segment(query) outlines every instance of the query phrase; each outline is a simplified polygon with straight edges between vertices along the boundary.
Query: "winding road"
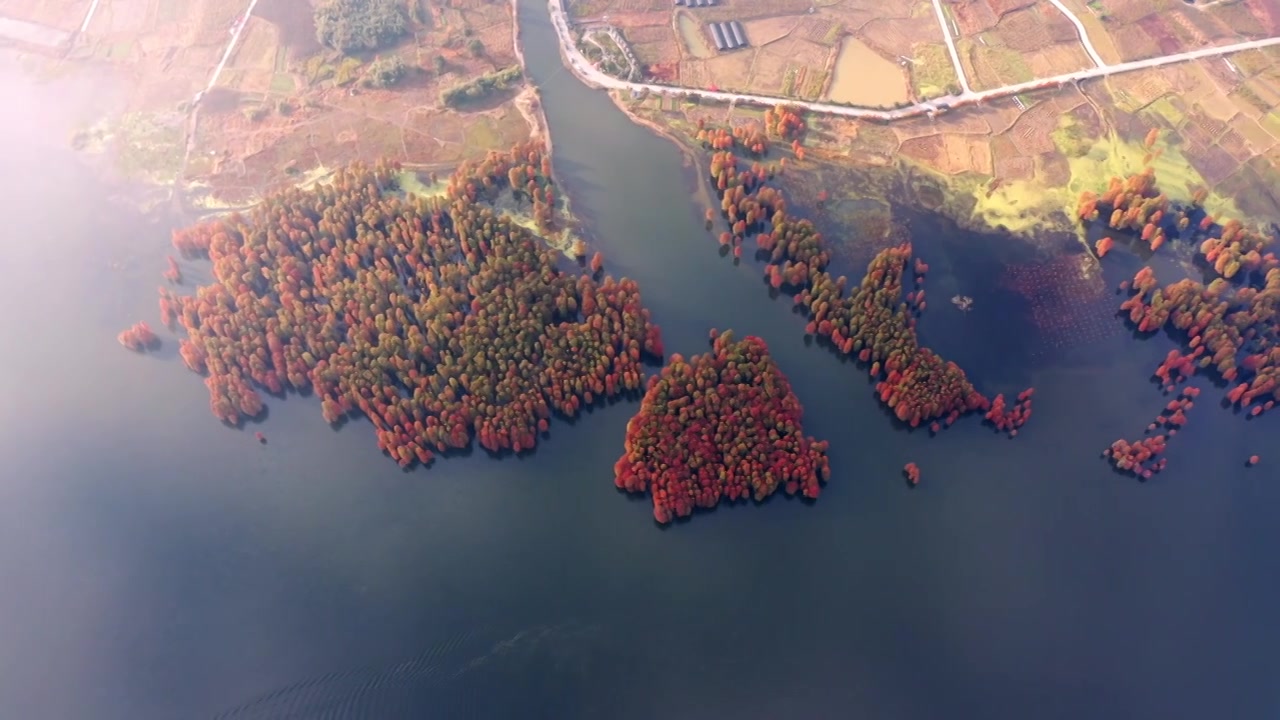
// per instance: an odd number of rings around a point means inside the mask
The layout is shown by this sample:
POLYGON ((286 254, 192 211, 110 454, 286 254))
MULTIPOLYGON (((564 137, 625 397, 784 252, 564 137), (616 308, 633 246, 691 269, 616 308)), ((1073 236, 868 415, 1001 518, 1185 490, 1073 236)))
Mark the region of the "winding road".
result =
MULTIPOLYGON (((1203 48, 1154 58, 1100 66, 978 92, 970 90, 954 95, 940 97, 893 110, 880 110, 762 95, 719 91, 624 81, 605 74, 591 64, 575 46, 562 0, 549 0, 551 19, 560 40, 561 52, 568 66, 580 80, 593 87, 670 95, 687 95, 709 100, 771 106, 781 103, 802 108, 812 112, 845 117, 885 121, 895 121, 923 115, 933 115, 954 108, 1041 89, 1046 89, 1086 80, 1206 58, 1218 57, 1244 51, 1280 45, 1280 36, 1214 47, 1203 48)), ((950 32, 943 33, 950 39, 950 32)))
POLYGON ((1050 2, 1072 22, 1075 26, 1083 47, 1086 52, 1097 67, 1104 67, 1108 64, 1101 57, 1092 44, 1089 38, 1086 30, 1083 24, 1075 14, 1060 0, 1050 0, 1050 2))

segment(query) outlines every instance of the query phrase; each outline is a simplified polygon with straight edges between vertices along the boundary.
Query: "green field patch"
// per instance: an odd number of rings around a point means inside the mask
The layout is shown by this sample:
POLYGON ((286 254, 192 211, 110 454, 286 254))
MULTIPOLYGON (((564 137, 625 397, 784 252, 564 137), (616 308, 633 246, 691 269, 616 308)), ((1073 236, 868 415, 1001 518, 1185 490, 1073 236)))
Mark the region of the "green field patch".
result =
POLYGON ((272 76, 269 91, 274 94, 291 94, 296 91, 296 84, 291 74, 278 72, 272 76))
POLYGON ((1250 87, 1252 83, 1244 83, 1238 87, 1230 96, 1237 104, 1239 108, 1247 113, 1252 109, 1255 112, 1268 113, 1271 109, 1271 105, 1258 94, 1255 90, 1250 87))
POLYGON ((1280 139, 1280 114, 1274 111, 1266 114, 1259 118, 1259 122, 1266 131, 1275 138, 1280 139))
POLYGON ((781 95, 791 97, 795 91, 795 85, 797 77, 797 69, 793 66, 788 66, 785 72, 780 90, 781 95))
MULTIPOLYGON (((974 200, 973 215, 990 227, 1002 225, 1015 233, 1029 232, 1048 226, 1052 216, 1072 218, 1080 192, 1086 190, 1097 192, 1105 189, 1111 177, 1126 177, 1141 170, 1148 152, 1141 139, 1125 140, 1113 133, 1095 138, 1065 117, 1051 137, 1067 158, 1071 178, 1065 186, 1049 187, 1037 178, 1004 182, 992 192, 986 182, 952 180, 963 184, 974 200)), ((1173 200, 1187 200, 1195 188, 1208 186, 1176 145, 1161 142, 1156 145, 1164 151, 1151 164, 1160 180, 1160 184, 1173 200)), ((1244 217, 1236 200, 1223 193, 1212 191, 1203 205, 1210 213, 1222 217, 1244 217)))
POLYGON ((499 134, 490 118, 482 116, 466 124, 464 130, 464 143, 469 149, 497 147, 499 141, 499 134))
POLYGON ((1080 123, 1073 121, 1070 115, 1065 115, 1059 118, 1058 125, 1051 135, 1054 144, 1063 155, 1069 158, 1074 157, 1081 157, 1087 154, 1091 148, 1094 140, 1080 123))
POLYGON ((803 97, 808 100, 817 100, 823 93, 827 83, 828 73, 824 71, 823 72, 809 73, 803 93, 803 97))
POLYGON ((164 0, 156 5, 156 23, 163 24, 177 22, 187 14, 188 0, 164 0))
POLYGON ((1157 116, 1165 121, 1169 127, 1178 127, 1185 119, 1185 113, 1181 112, 1174 104, 1168 96, 1163 96, 1147 106, 1146 111, 1157 116))
POLYGON ((947 50, 944 46, 935 44, 921 44, 914 47, 912 51, 912 61, 910 65, 910 74, 913 90, 918 98, 926 98, 949 94, 957 85, 958 81, 947 50))
POLYGON ((1257 74, 1274 65, 1274 61, 1259 49, 1251 49, 1230 56, 1229 60, 1246 78, 1257 74))
POLYGON ((1034 79, 1034 75, 1020 53, 1007 47, 989 46, 975 46, 975 55, 982 56, 982 61, 990 67, 998 76, 1003 83, 1010 84, 1028 82, 1034 79))
POLYGON ((117 167, 127 176, 164 184, 175 180, 181 167, 185 141, 183 117, 177 114, 164 116, 132 113, 122 117, 112 130, 117 167))

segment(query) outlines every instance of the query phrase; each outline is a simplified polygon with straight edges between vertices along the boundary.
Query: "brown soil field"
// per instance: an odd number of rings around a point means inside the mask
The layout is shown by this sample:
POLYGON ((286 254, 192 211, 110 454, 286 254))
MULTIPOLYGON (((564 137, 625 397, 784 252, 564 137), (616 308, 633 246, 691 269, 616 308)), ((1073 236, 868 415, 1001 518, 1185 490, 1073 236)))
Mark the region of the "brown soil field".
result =
POLYGON ((1261 102, 1262 106, 1269 110, 1273 110, 1280 105, 1280 83, 1270 81, 1263 79, 1263 75, 1249 81, 1242 86, 1257 96, 1261 102))
POLYGON ((277 53, 280 47, 276 26, 259 18, 250 18, 245 27, 238 46, 219 79, 219 86, 252 93, 265 93, 269 91, 272 77, 275 71, 277 53))
POLYGON ((67 32, 73 32, 78 30, 93 0, 3 0, 0 4, 0 15, 57 29, 67 32))
POLYGON ((806 21, 806 17, 795 15, 781 15, 774 17, 750 20, 743 22, 743 29, 750 43, 756 47, 763 47, 787 37, 794 37, 798 39, 806 38, 812 40, 806 33, 802 32, 802 28, 806 21))
POLYGON ((901 145, 893 131, 886 126, 867 124, 859 127, 858 146, 870 153, 875 154, 889 156, 896 154, 899 150, 901 145))
POLYGON ((844 22, 831 17, 820 16, 818 17, 810 17, 802 19, 796 31, 805 39, 820 45, 833 46, 837 44, 844 33, 844 22))
POLYGON ((1136 112, 1172 91, 1173 85, 1163 74, 1153 73, 1127 73, 1107 77, 1104 82, 1119 109, 1125 112, 1136 112))
POLYGON ((766 94, 781 94, 783 90, 783 80, 787 71, 792 65, 791 59, 782 52, 760 52, 755 62, 750 82, 751 87, 758 92, 766 94))
MULTIPOLYGON (((673 14, 671 7, 666 9, 657 11, 632 12, 626 13, 612 12, 608 13, 608 24, 625 31, 641 27, 671 27, 673 14)), ((692 10, 685 9, 684 12, 700 22, 706 21, 692 10)))
POLYGON ((750 86, 750 77, 752 62, 756 52, 749 49, 744 51, 722 53, 712 58, 702 61, 710 81, 720 88, 727 90, 747 90, 750 86))
POLYGON ((1016 147, 1019 155, 1027 156, 1056 151, 1056 147, 1052 139, 1052 133, 1056 129, 1059 115, 1057 108, 1051 103, 1040 102, 1029 108, 1014 124, 1007 135, 1016 147))
POLYGON ((958 46, 970 84, 975 89, 985 89, 1032 80, 1035 76, 1024 57, 1018 52, 1006 47, 980 44, 964 39, 958 46))
POLYGON ((92 34, 116 34, 141 33, 147 29, 148 2, 144 0, 101 0, 88 30, 92 34))
POLYGON ((705 64, 708 60, 696 59, 687 59, 681 62, 679 70, 679 80, 681 85, 696 88, 707 88, 711 83, 710 76, 705 64))
POLYGON ((1125 26, 1136 22, 1149 14, 1166 12, 1180 4, 1182 0, 1097 0, 1097 5, 1109 17, 1109 22, 1119 33, 1125 26))
POLYGON ((1025 60, 1032 73, 1036 77, 1046 77, 1092 67, 1094 66, 1078 40, 1067 43, 1059 43, 1024 55, 1025 60))
POLYGON ((1259 155, 1266 152, 1276 145, 1277 139, 1268 132, 1254 120, 1241 114, 1236 116, 1231 123, 1232 129, 1239 134, 1253 155, 1259 155))
POLYGON ((992 174, 991 147, 987 138, 959 136, 934 132, 933 136, 917 137, 901 143, 900 154, 924 164, 950 176, 961 173, 969 173, 992 174))
POLYGON ((1071 180, 1071 169, 1067 158, 1057 152, 1048 152, 1035 157, 1035 174, 1038 180, 1049 187, 1065 187, 1071 180))
POLYGON ((925 164, 936 169, 940 163, 940 159, 944 152, 943 145, 943 135, 935 133, 906 140, 901 143, 898 152, 905 157, 925 164))
POLYGON ((1213 144, 1226 126, 1213 123, 1202 117, 1190 116, 1186 122, 1179 126, 1173 134, 1174 137, 1181 141, 1188 147, 1206 147, 1213 144))
POLYGON ((666 43, 674 43, 673 33, 669 24, 627 28, 623 37, 630 43, 635 44, 666 43))
POLYGON ((580 18, 598 17, 603 14, 610 12, 613 6, 620 4, 613 0, 568 0, 566 4, 567 11, 571 17, 580 18))
POLYGON ((1001 19, 986 2, 979 1, 977 2, 964 2, 952 4, 950 7, 958 29, 962 36, 973 36, 995 27, 1001 19))
POLYGON ((1163 53, 1157 40, 1143 30, 1140 25, 1136 24, 1127 28, 1123 34, 1123 41, 1116 42, 1122 60, 1126 62, 1158 56, 1163 53))
MULTIPOLYGON (((532 131, 523 114, 511 104, 518 87, 460 111, 440 108, 440 92, 469 78, 516 63, 509 5, 479 0, 448 0, 432 6, 429 19, 396 47, 379 52, 381 57, 398 56, 411 68, 409 74, 391 90, 371 90, 360 82, 372 57, 344 59, 315 42, 310 0, 261 0, 217 85, 201 105, 186 180, 210 186, 222 200, 246 199, 270 184, 288 180, 319 165, 334 166, 358 157, 388 156, 419 165, 453 164, 526 139, 532 131), (474 58, 466 44, 479 39, 486 51, 474 58), (435 70, 437 55, 448 63, 443 74, 435 70)), ((203 89, 230 39, 230 30, 244 6, 222 0, 102 0, 77 58, 112 63, 133 78, 132 87, 139 89, 127 104, 127 111, 155 116, 172 113, 203 89)), ((30 0, 11 0, 15 6, 30 0)))
MULTIPOLYGON (((1021 53, 1029 53, 1059 43, 1080 43, 1075 28, 1064 15, 1047 2, 1032 7, 1012 12, 1002 17, 992 32, 1000 39, 998 43, 1021 53)), ((989 37, 986 42, 993 43, 989 37)))
POLYGON ((1184 148, 1184 152, 1193 166, 1210 186, 1215 186, 1234 173, 1239 168, 1239 163, 1230 156, 1227 152, 1217 145, 1203 146, 1194 145, 1184 148))
POLYGON ((1148 15, 1137 22, 1135 26, 1143 31, 1155 44, 1161 54, 1174 54, 1189 49, 1190 44, 1181 38, 1177 28, 1170 23, 1165 17, 1154 15, 1148 15))
POLYGON ((1033 159, 1029 157, 1014 154, 1010 155, 1001 154, 993 145, 993 156, 995 154, 993 176, 1007 182, 1022 180, 1029 180, 1034 176, 1035 166, 1033 159))
POLYGON ((1220 138, 1218 144, 1238 165, 1248 161, 1253 155, 1252 150, 1241 135, 1233 129, 1229 128, 1220 138))
POLYGON ((935 19, 928 22, 907 18, 885 18, 872 21, 863 26, 858 33, 859 38, 886 57, 892 57, 902 54, 918 43, 929 43, 938 41, 941 31, 935 19))
POLYGON ((987 132, 997 136, 1008 132, 1023 113, 1010 98, 997 100, 974 108, 967 108, 965 114, 974 116, 977 120, 981 120, 988 128, 987 132))
POLYGON ((1036 0, 980 0, 988 5, 996 16, 1002 16, 1008 13, 1030 5, 1035 4, 1036 0))
POLYGON ((967 172, 989 175, 993 172, 993 161, 988 138, 956 135, 948 133, 944 140, 945 159, 944 164, 938 167, 943 171, 952 174, 967 172))
POLYGON ((1276 35, 1280 30, 1280 7, 1273 2, 1265 2, 1261 0, 1243 0, 1239 2, 1217 5, 1201 13, 1230 33, 1244 37, 1262 37, 1276 35))
POLYGON ((631 43, 632 50, 643 71, 645 67, 656 65, 674 64, 679 61, 680 53, 679 45, 672 38, 664 41, 647 43, 635 42, 631 43))

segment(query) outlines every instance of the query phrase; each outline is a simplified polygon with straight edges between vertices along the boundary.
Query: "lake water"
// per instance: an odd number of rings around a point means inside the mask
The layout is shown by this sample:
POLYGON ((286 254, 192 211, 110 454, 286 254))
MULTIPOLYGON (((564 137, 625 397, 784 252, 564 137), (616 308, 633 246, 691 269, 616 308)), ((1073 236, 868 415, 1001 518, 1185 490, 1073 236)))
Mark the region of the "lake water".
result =
MULTIPOLYGON (((1145 379, 1170 346, 1167 340, 1102 342, 1083 360, 1029 366, 1017 360, 1029 339, 1022 312, 988 284, 998 256, 1019 254, 1013 240, 965 235, 941 219, 917 221, 934 301, 920 324, 924 340, 965 365, 987 393, 1037 386, 1035 417, 1012 442, 967 419, 936 438, 897 429, 874 400, 864 372, 805 340, 788 298, 771 299, 757 264, 719 258, 676 147, 638 127, 561 67, 543 2, 521 8, 528 64, 542 91, 556 145, 555 165, 613 272, 637 279, 672 352, 699 352, 710 326, 763 336, 805 405, 807 432, 831 440, 832 479, 815 505, 779 496, 759 507, 727 507, 665 530, 653 525, 648 501, 619 495, 611 480, 631 402, 593 411, 571 426, 559 421, 531 457, 495 462, 478 453, 406 474, 379 453, 367 423, 329 430, 313 398, 271 402, 268 420, 244 433, 223 428, 208 411, 206 389, 178 360, 172 340, 158 354, 137 358, 115 344, 114 333, 139 319, 153 320, 170 223, 127 212, 65 149, 84 107, 67 105, 91 84, 28 85, 6 70, 12 106, 42 109, 5 116, 0 202, 9 221, 0 250, 3 356, 0 419, 0 718, 610 718, 1273 717, 1279 709, 1280 626, 1269 617, 1280 599, 1280 479, 1275 417, 1249 423, 1219 408, 1209 392, 1169 450, 1170 469, 1146 484, 1115 475, 1098 453, 1117 437, 1136 437, 1166 401, 1145 379), (943 300, 951 287, 973 289, 975 310, 963 316, 943 300), (907 460, 921 465, 923 483, 910 491, 900 477, 907 460), (1256 451, 1264 464, 1245 471, 1242 460, 1256 451)), ((207 279, 208 267, 184 262, 188 278, 207 279)), ((1137 268, 1109 263, 1110 284, 1137 268)))

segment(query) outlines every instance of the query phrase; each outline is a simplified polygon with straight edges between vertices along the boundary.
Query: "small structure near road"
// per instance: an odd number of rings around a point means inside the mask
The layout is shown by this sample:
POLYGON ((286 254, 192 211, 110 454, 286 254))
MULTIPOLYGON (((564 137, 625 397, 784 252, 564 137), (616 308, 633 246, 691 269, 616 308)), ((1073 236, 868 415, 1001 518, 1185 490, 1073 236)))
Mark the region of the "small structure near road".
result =
POLYGON ((700 7, 718 6, 719 0, 674 0, 674 6, 685 6, 693 8, 700 7))
POLYGON ((737 49, 748 45, 745 33, 740 23, 736 20, 728 22, 708 23, 709 33, 718 51, 722 52, 737 49))

